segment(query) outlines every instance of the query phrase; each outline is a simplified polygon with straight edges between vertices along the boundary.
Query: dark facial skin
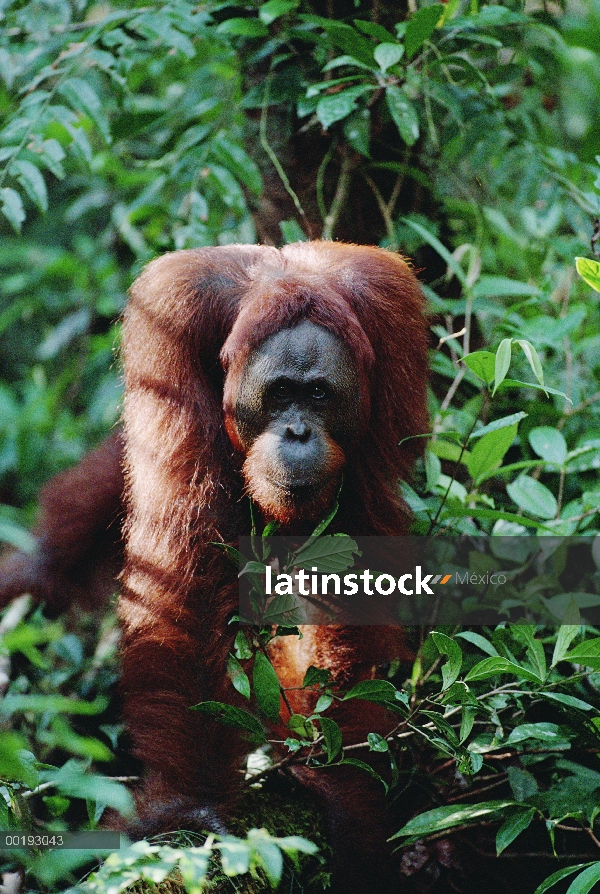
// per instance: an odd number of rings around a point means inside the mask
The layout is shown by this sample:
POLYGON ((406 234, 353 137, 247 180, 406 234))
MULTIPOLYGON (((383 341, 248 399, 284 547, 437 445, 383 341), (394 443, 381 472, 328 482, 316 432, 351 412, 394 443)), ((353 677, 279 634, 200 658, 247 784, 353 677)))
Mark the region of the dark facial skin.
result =
POLYGON ((283 502, 314 501, 316 493, 334 479, 339 480, 346 453, 356 436, 359 425, 359 384, 356 366, 345 344, 328 330, 304 320, 294 327, 282 330, 268 338, 251 354, 242 379, 236 403, 236 428, 252 466, 252 491, 266 487, 277 492, 283 502))

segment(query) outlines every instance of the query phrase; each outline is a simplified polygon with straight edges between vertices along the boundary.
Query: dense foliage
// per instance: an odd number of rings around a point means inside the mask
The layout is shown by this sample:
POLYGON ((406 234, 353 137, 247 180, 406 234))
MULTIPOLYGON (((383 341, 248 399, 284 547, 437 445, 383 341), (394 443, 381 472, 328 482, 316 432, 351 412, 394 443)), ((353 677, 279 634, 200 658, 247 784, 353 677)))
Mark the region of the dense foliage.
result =
MULTIPOLYGON (((305 683, 322 692, 315 717, 294 719, 289 740, 293 760, 354 761, 327 710, 336 698, 363 697, 390 705, 390 728, 374 731, 363 748, 389 755, 390 773, 382 780, 399 805, 398 841, 405 849, 406 879, 434 892, 451 877, 458 886, 468 860, 503 880, 513 856, 530 857, 526 891, 552 872, 572 873, 570 893, 590 891, 600 877, 597 815, 600 811, 600 637, 582 622, 599 603, 599 560, 591 538, 600 532, 600 320, 597 263, 574 258, 593 258, 600 224, 599 118, 599 2, 466 2, 311 2, 298 0, 138 3, 33 0, 0 5, 0 270, 0 538, 27 549, 38 487, 100 440, 119 416, 118 318, 128 286, 146 259, 169 249, 236 241, 285 241, 318 236, 379 243, 405 252, 420 269, 432 317, 431 440, 415 481, 403 487, 419 533, 589 535, 586 587, 565 583, 565 551, 547 549, 548 563, 531 571, 537 553, 496 554, 486 570, 511 565, 513 603, 526 618, 528 598, 547 609, 549 626, 507 623, 475 631, 445 627, 417 640, 414 667, 390 667, 390 678, 352 694, 336 692, 316 671, 305 683), (478 836, 476 857, 461 844, 464 829, 478 836), (488 855, 490 834, 500 858, 488 855)), ((19 604, 2 621, 0 764, 0 828, 38 822, 39 828, 94 827, 107 807, 126 813, 131 801, 121 778, 99 776, 103 761, 110 761, 121 731, 108 699, 116 674, 114 621, 105 619, 98 640, 80 622, 76 634, 19 604)), ((188 852, 156 847, 112 856, 94 882, 97 890, 116 890, 139 877, 161 882, 176 865, 187 891, 201 890, 214 853, 230 876, 251 870, 275 885, 282 872, 282 851, 312 851, 287 828, 284 839, 253 831, 246 839, 210 840, 188 852)), ((237 722, 261 739, 258 719, 280 698, 257 632, 232 656, 231 681, 259 707, 237 722), (242 667, 257 647, 252 684, 242 667)), ((49 856, 9 854, 8 868, 24 863, 38 888, 58 890, 86 855, 65 851, 49 856)))

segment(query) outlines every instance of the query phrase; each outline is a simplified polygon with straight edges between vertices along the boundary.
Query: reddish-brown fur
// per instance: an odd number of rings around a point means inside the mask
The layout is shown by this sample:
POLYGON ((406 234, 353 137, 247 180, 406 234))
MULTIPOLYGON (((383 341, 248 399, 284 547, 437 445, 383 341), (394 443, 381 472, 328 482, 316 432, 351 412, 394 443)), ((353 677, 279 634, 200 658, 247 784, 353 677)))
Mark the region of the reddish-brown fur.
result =
MULTIPOLYGON (((232 690, 225 669, 235 630, 228 622, 238 603, 237 573, 213 541, 233 542, 250 528, 244 494, 259 471, 260 451, 256 446, 244 464, 234 422, 236 395, 250 352, 273 333, 307 319, 333 332, 347 344, 359 370, 362 433, 344 468, 344 484, 334 528, 352 534, 406 534, 407 513, 398 496, 397 479, 408 476, 423 440, 401 440, 425 432, 426 333, 420 291, 412 271, 400 257, 379 249, 319 241, 275 248, 252 246, 232 246, 175 252, 150 263, 132 288, 122 335, 126 388, 124 415, 125 523, 125 565, 119 611, 123 629, 123 689, 127 722, 136 750, 148 769, 139 805, 143 831, 194 825, 216 828, 235 802, 238 766, 245 747, 235 735, 188 708, 201 700, 232 701, 232 690)), ((337 891, 383 891, 386 884, 382 851, 386 830, 379 788, 364 772, 299 769, 296 775, 324 799, 337 852, 337 891)), ((398 628, 310 627, 304 640, 288 637, 272 646, 272 659, 285 686, 299 686, 309 664, 330 665, 337 680, 348 684, 374 675, 378 666, 400 655, 403 648, 398 628)), ((346 707, 345 741, 356 741, 381 725, 381 708, 346 707)), ((117 512, 120 475, 116 439, 108 449, 113 465, 103 471, 112 508, 101 516, 104 528, 117 512)), ((52 518, 56 484, 51 483, 40 532, 44 562, 60 527, 52 518)), ((78 506, 100 483, 89 466, 85 486, 77 491, 63 480, 76 519, 88 518, 78 506)), ((32 587, 23 558, 13 563, 9 584, 0 581, 0 592, 15 596, 21 581, 32 587)), ((72 577, 84 553, 78 545, 70 552, 62 537, 57 552, 72 577)), ((262 500, 263 517, 276 516, 293 525, 295 518, 262 500)), ((297 711, 306 708, 306 695, 290 695, 297 711)), ((338 469, 341 458, 331 447, 331 469, 338 469)))

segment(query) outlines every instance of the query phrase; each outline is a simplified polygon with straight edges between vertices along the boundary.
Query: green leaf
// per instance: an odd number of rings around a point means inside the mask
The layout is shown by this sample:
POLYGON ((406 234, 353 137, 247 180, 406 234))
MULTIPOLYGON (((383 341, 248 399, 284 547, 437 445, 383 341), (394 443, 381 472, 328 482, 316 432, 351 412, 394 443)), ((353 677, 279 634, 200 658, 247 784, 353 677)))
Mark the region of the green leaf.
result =
POLYGON ((504 658, 500 657, 490 657, 479 662, 469 671, 465 678, 467 682, 484 679, 504 674, 510 674, 537 684, 542 682, 541 678, 531 671, 504 658))
POLYGON ((26 217, 22 201, 20 195, 13 189, 8 187, 0 188, 0 198, 2 202, 1 210, 4 215, 16 232, 20 233, 22 224, 26 217))
POLYGON ((393 836, 392 840, 403 836, 421 837, 458 826, 487 819, 508 807, 515 806, 515 802, 510 800, 503 801, 497 800, 471 805, 457 806, 451 805, 433 809, 417 816, 412 819, 393 836))
POLYGON ((478 351, 465 355, 462 359, 466 366, 489 386, 494 379, 495 373, 495 365, 496 357, 492 352, 486 351, 478 351))
POLYGON ((41 798, 48 809, 52 817, 61 817, 71 805, 71 800, 68 798, 60 796, 49 796, 41 798))
POLYGON ((235 17, 227 20, 220 23, 217 28, 217 32, 234 36, 240 36, 252 38, 257 37, 266 37, 269 33, 268 28, 262 21, 252 18, 235 17))
POLYGON ((440 520, 445 521, 452 518, 457 518, 466 517, 497 520, 513 522, 522 526, 538 530, 553 530, 545 525, 539 520, 535 521, 524 516, 520 516, 515 513, 486 509, 473 508, 472 506, 459 506, 455 504, 442 512, 440 520))
POLYGON ((239 630, 235 639, 235 652, 237 658, 246 660, 251 658, 253 654, 252 650, 249 645, 247 638, 243 630, 239 630))
POLYGON ((594 889, 597 883, 600 882, 600 862, 597 862, 586 869, 577 876, 572 882, 567 890, 566 894, 587 894, 594 889))
POLYGON ((331 679, 331 672, 327 669, 310 666, 306 672, 302 686, 305 687, 317 685, 326 685, 331 679))
POLYGON ((565 654, 563 660, 587 666, 600 671, 600 637, 585 641, 565 654))
POLYGON ((467 461, 470 456, 470 451, 462 448, 459 444, 446 440, 440 437, 434 441, 430 441, 427 449, 441 459, 446 459, 455 462, 460 462, 466 465, 467 461))
POLYGON ((280 848, 286 852, 291 854, 295 851, 307 854, 316 854, 319 849, 317 845, 303 837, 294 835, 283 837, 277 839, 280 848))
MULTIPOLYGON (((250 868, 251 845, 247 842, 236 838, 230 838, 216 843, 221 855, 222 868, 225 875, 232 877, 244 874, 248 872, 250 868)), ((154 881, 162 881, 163 879, 159 877, 154 881)))
POLYGON ((340 728, 337 723, 330 718, 326 717, 322 717, 320 722, 323 735, 329 763, 340 753, 342 746, 342 733, 340 728))
POLYGON ((71 106, 75 110, 88 117, 95 125, 107 143, 111 143, 111 137, 109 123, 105 113, 104 108, 95 92, 87 82, 80 78, 70 78, 59 86, 58 90, 71 106))
POLYGON ((339 507, 337 500, 328 515, 320 522, 319 522, 311 534, 311 539, 314 538, 320 537, 332 521, 336 515, 338 511, 339 507))
POLYGON ((259 12, 259 18, 265 25, 269 25, 278 18, 297 8, 300 4, 300 0, 268 0, 260 5, 259 12))
POLYGON ((0 778, 13 782, 20 782, 33 789, 38 783, 38 776, 33 764, 33 755, 29 755, 27 742, 20 734, 10 731, 0 731, 0 778))
POLYGON ((433 233, 430 232, 427 228, 417 221, 406 217, 400 219, 402 223, 410 227, 416 232, 445 260, 447 265, 465 288, 468 288, 466 275, 455 258, 433 233))
POLYGON ((527 650, 527 655, 531 663, 540 677, 545 680, 547 672, 547 667, 543 644, 534 636, 534 628, 528 624, 519 624, 514 626, 513 631, 516 638, 526 644, 527 650))
POLYGON ((521 388, 528 388, 543 391, 546 395, 553 394, 562 397, 572 403, 572 400, 565 393, 546 385, 543 386, 535 383, 506 378, 498 388, 503 390, 516 387, 521 388))
POLYGON ((459 744, 463 744, 470 734, 473 728, 475 719, 475 711, 473 707, 469 705, 463 705, 462 710, 461 723, 459 733, 459 744))
POLYGON ((210 545, 221 549, 238 567, 242 565, 242 561, 246 562, 248 561, 244 555, 238 550, 236 548, 221 542, 210 541, 210 545))
POLYGON ((513 280, 505 277, 490 275, 482 275, 473 287, 473 297, 477 299, 483 298, 506 297, 522 297, 535 296, 539 295, 540 291, 539 287, 531 285, 527 283, 513 280))
MULTIPOLYGON (((596 594, 581 592, 572 592, 570 593, 560 593, 546 598, 543 600, 554 617, 559 619, 560 624, 572 599, 580 610, 590 608, 594 608, 600 605, 600 595, 596 594)), ((596 547, 597 540, 593 540, 592 553, 596 547)))
POLYGON ((298 735, 303 739, 310 742, 315 740, 317 737, 317 732, 315 726, 312 721, 300 714, 294 714, 289 718, 287 726, 290 730, 298 735))
POLYGON ((360 20, 354 20, 354 24, 358 30, 376 39, 381 42, 394 42, 394 36, 386 29, 382 25, 368 21, 360 20))
POLYGON ((53 787, 60 793, 65 795, 99 802, 108 807, 113 807, 124 815, 132 810, 132 795, 124 785, 109 778, 88 772, 88 761, 83 762, 72 759, 68 761, 59 768, 44 769, 40 774, 40 782, 51 782, 53 787))
POLYGON ((516 342, 522 349, 527 359, 536 378, 541 386, 544 387, 544 376, 542 366, 537 351, 529 341, 517 339, 516 342))
POLYGON ((27 553, 33 553, 37 545, 36 540, 29 531, 8 519, 0 519, 0 542, 7 543, 21 551, 27 553))
POLYGON ((477 441, 470 454, 467 464, 468 471, 476 485, 480 478, 500 466, 505 455, 511 446, 517 433, 518 423, 512 425, 499 428, 490 432, 477 441))
POLYGON ((253 688, 260 708, 271 721, 278 721, 280 708, 280 685, 276 672, 268 658, 261 652, 256 652, 253 670, 253 688))
POLYGON ((424 458, 425 460, 426 482, 426 487, 428 491, 433 492, 435 489, 439 481, 441 473, 441 464, 437 456, 430 449, 426 449, 424 458))
POLYGON ((564 741, 564 736, 562 735, 560 727, 556 724, 548 722, 539 722, 535 723, 525 723, 518 726, 513 729, 507 739, 507 744, 511 745, 533 739, 547 743, 551 745, 564 741))
MULTIPOLYGON (((445 748, 451 748, 447 753, 452 753, 453 749, 458 748, 458 737, 455 730, 451 725, 440 713, 433 711, 428 711, 422 710, 420 715, 435 727, 437 731, 441 733, 444 738, 444 742, 438 738, 430 739, 437 745, 441 745, 445 748)), ((425 734, 429 734, 424 726, 422 730, 425 734)))
POLYGON ((53 746, 62 748, 70 753, 94 760, 103 761, 110 761, 113 757, 111 750, 103 743, 93 737, 78 735, 66 719, 56 715, 52 722, 50 735, 52 740, 53 746))
POLYGON ((16 159, 11 166, 11 173, 15 174, 18 180, 31 200, 36 204, 41 211, 45 212, 48 207, 48 200, 46 186, 43 176, 37 166, 31 162, 23 159, 16 159))
POLYGON ((561 869, 554 873, 542 882, 535 890, 534 894, 543 894, 561 880, 590 865, 595 866, 600 865, 596 863, 592 864, 587 863, 583 863, 575 866, 567 867, 561 869))
POLYGON ((391 682, 384 680, 379 680, 375 679, 362 681, 350 689, 344 696, 344 700, 356 698, 372 701, 381 702, 383 701, 396 702, 397 698, 397 691, 391 682))
POLYGON ((378 45, 374 51, 374 58, 377 63, 384 72, 389 68, 399 62, 404 53, 404 48, 401 44, 384 42, 378 45))
POLYGON ((477 774, 481 769, 483 765, 483 755, 479 753, 468 750, 467 754, 462 757, 458 767, 460 771, 468 775, 477 774), (470 768, 465 765, 467 760, 470 762, 470 768), (464 765, 464 771, 462 768, 464 765))
POLYGON ((280 220, 279 225, 283 239, 286 244, 290 244, 299 241, 306 241, 307 239, 306 235, 296 220, 292 219, 281 221, 280 220))
POLYGON ((316 110, 317 117, 325 130, 328 130, 330 126, 336 122, 345 118, 353 112, 356 108, 356 100, 369 89, 369 86, 361 85, 363 86, 352 87, 339 93, 336 93, 323 96, 318 102, 316 110))
POLYGON ((507 485, 507 492, 511 498, 521 509, 530 514, 543 519, 551 519, 556 517, 558 510, 558 505, 554 496, 547 487, 531 477, 526 475, 520 475, 515 481, 507 485))
MULTIPOLYGON (((470 436, 470 440, 478 438, 489 433, 508 426, 512 426, 528 416, 527 413, 520 411, 493 421, 479 429, 476 429, 470 436)), ((493 358, 493 354, 488 355, 493 358)), ((471 357, 475 355, 467 355, 471 357)))
POLYGON ((535 777, 528 771, 516 766, 509 766, 507 770, 509 782, 512 794, 516 801, 523 802, 537 794, 539 790, 535 777))
POLYGON ((576 257, 575 262, 577 271, 587 284, 591 286, 595 291, 600 292, 600 261, 580 257, 576 257))
POLYGON ((567 444, 561 432, 554 428, 547 426, 541 426, 531 429, 528 438, 530 443, 535 453, 547 462, 562 466, 564 465, 567 457, 567 444))
POLYGON ((254 194, 259 194, 262 189, 262 180, 260 172, 256 164, 239 144, 234 142, 220 132, 211 140, 210 147, 211 151, 221 163, 225 165, 230 172, 254 194))
POLYGON ((456 637, 466 640, 488 654, 493 657, 500 657, 494 646, 486 639, 482 635, 472 631, 461 631, 456 634, 456 637))
POLYGON ((389 751, 389 745, 385 738, 376 733, 369 733, 367 737, 369 748, 372 751, 380 753, 385 753, 389 751))
POLYGON ((389 787, 382 777, 367 763, 361 760, 354 758, 344 758, 337 766, 347 765, 356 767, 368 773, 371 777, 375 779, 383 785, 386 793, 387 793, 389 787))
POLYGON ((250 734, 251 741, 258 744, 264 743, 266 739, 262 725, 255 716, 244 710, 231 705, 215 701, 206 701, 193 706, 190 710, 195 710, 208 715, 226 726, 244 731, 250 734))
MULTIPOLYGON (((368 65, 352 56, 348 55, 342 55, 330 60, 322 69, 325 72, 344 66, 356 67, 373 73, 374 69, 372 62, 368 65)), ((306 97, 309 98, 340 83, 345 83, 347 84, 356 82, 356 75, 350 75, 344 77, 318 83, 312 84, 307 88, 306 97)))
POLYGON ((501 826, 496 835, 496 850, 498 856, 517 838, 519 834, 529 826, 535 814, 535 808, 526 808, 518 809, 507 818, 501 826))
POLYGON ((266 575, 266 566, 264 563, 253 560, 249 560, 240 571, 238 576, 240 577, 244 575, 258 574, 262 575, 266 575))
POLYGON ((228 664, 227 666, 228 674, 235 689, 249 701, 251 693, 250 683, 247 675, 236 657, 230 654, 228 658, 228 664))
POLYGON ((292 557, 290 562, 294 567, 307 569, 311 570, 313 566, 318 568, 319 572, 330 573, 343 571, 355 564, 353 554, 359 552, 356 542, 346 535, 325 535, 308 540, 292 557))
POLYGON ((41 147, 40 159, 51 172, 59 179, 64 178, 65 172, 61 162, 65 157, 65 153, 57 140, 53 139, 43 140, 41 147))
POLYGON ((333 697, 331 693, 327 692, 319 697, 315 706, 314 711, 316 713, 321 713, 325 711, 329 708, 333 701, 333 697))
POLYGON ((566 611, 560 624, 553 654, 551 667, 554 667, 558 662, 562 661, 567 653, 572 640, 577 636, 580 629, 580 613, 576 601, 571 597, 566 611))
POLYGON ((419 136, 419 122, 417 113, 414 107, 402 89, 395 85, 388 85, 386 88, 386 102, 392 118, 402 138, 407 146, 411 146, 415 143, 419 136))
MULTIPOLYGON (((479 28, 492 27, 499 28, 507 25, 524 24, 529 20, 523 15, 503 6, 483 5, 480 6, 478 0, 472 0, 471 5, 471 15, 468 20, 479 28)), ((476 39, 479 40, 479 34, 476 39)))
POLYGON ((276 888, 281 878, 283 870, 283 856, 278 845, 277 839, 273 840, 265 830, 261 829, 249 830, 248 838, 253 848, 254 854, 259 858, 260 864, 268 879, 272 888, 276 888))
POLYGON ((338 21, 319 17, 318 21, 325 30, 329 39, 334 46, 340 49, 345 53, 357 59, 364 64, 369 66, 373 66, 373 47, 372 43, 355 29, 349 25, 338 21))
POLYGON ((61 713, 88 716, 92 716, 100 713, 106 709, 107 703, 107 698, 103 696, 97 696, 93 701, 89 702, 59 695, 20 694, 14 693, 4 697, 0 703, 0 713, 9 716, 17 712, 27 712, 57 714, 61 713))
POLYGON ((370 113, 368 107, 357 111, 352 114, 344 121, 343 128, 345 137, 353 148, 362 155, 368 158, 370 153, 370 137, 371 133, 370 120, 370 113))
POLYGON ((576 697, 554 692, 539 692, 538 695, 567 706, 583 711, 597 711, 597 708, 586 702, 576 697))
POLYGON ((506 376, 510 365, 511 357, 511 350, 512 340, 508 338, 502 340, 496 352, 493 395, 506 376))
POLYGON ((566 470, 568 473, 584 471, 600 468, 600 439, 590 439, 587 443, 569 452, 567 459, 566 470))
POLYGON ((430 6, 423 7, 416 12, 409 20, 406 27, 405 38, 406 53, 408 58, 411 58, 420 48, 426 40, 430 38, 444 12, 444 5, 440 3, 436 3, 430 6))
POLYGON ((462 664, 462 652, 458 644, 452 639, 443 633, 437 632, 432 632, 431 636, 434 641, 439 653, 446 656, 448 660, 442 667, 442 676, 443 682, 442 691, 447 690, 456 680, 459 676, 462 664))
POLYGON ((168 7, 155 6, 146 12, 142 10, 131 23, 131 27, 148 39, 160 41, 161 49, 170 48, 178 50, 186 55, 190 60, 195 54, 195 49, 189 38, 177 27, 173 27, 174 23, 172 15, 167 12, 168 7))

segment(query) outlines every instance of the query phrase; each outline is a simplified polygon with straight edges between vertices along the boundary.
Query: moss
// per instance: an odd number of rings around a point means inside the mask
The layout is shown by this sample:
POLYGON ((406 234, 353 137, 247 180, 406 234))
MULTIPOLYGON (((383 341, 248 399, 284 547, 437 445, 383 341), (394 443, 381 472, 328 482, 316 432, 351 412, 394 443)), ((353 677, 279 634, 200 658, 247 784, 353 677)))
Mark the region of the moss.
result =
MULTIPOLYGON (((243 837, 250 828, 264 828, 275 836, 301 835, 314 842, 319 848, 319 853, 315 856, 300 855, 296 866, 291 859, 286 858, 283 879, 280 885, 280 890, 294 894, 320 894, 326 889, 329 878, 327 864, 331 852, 325 833, 323 816, 313 796, 287 776, 269 780, 263 786, 247 788, 243 796, 240 811, 231 825, 232 833, 243 837)), ((206 894, 261 894, 272 890, 266 878, 260 874, 257 878, 246 876, 227 878, 215 864, 215 872, 205 888, 206 894)), ((128 894, 184 894, 185 890, 174 876, 157 886, 142 882, 136 883, 128 889, 128 894)), ((188 833, 182 833, 170 839, 169 844, 183 846, 197 843, 197 839, 191 840, 188 833)))

